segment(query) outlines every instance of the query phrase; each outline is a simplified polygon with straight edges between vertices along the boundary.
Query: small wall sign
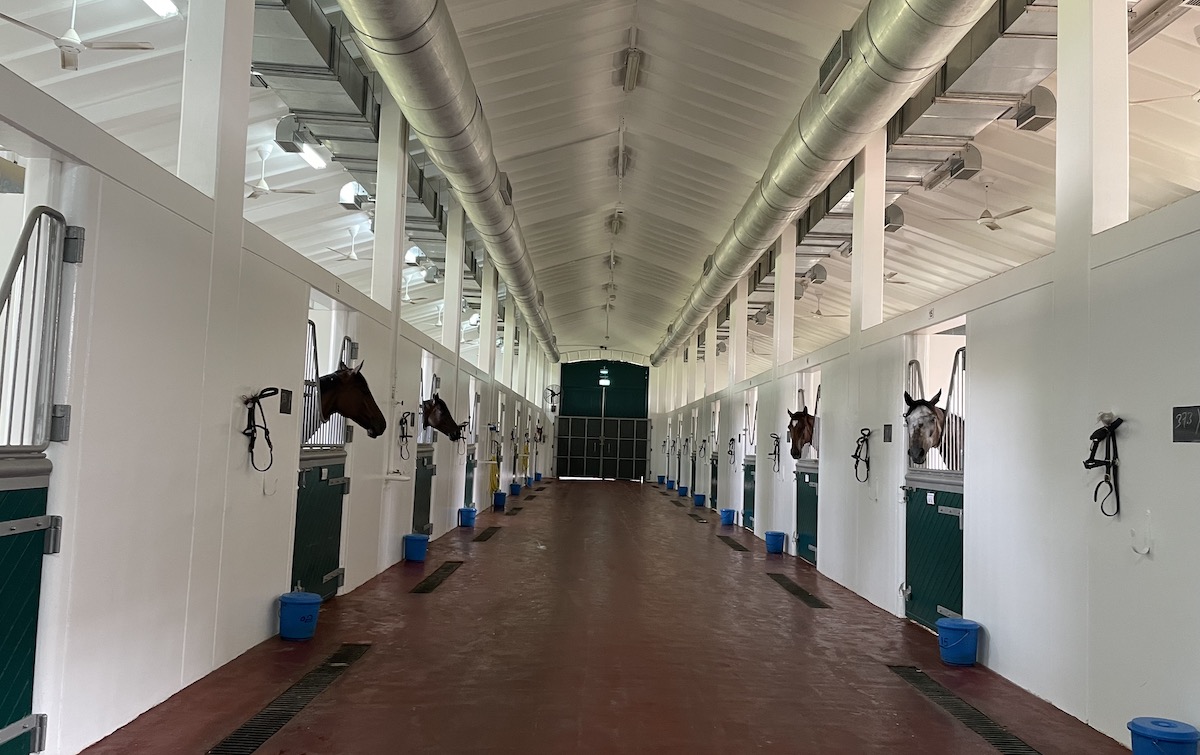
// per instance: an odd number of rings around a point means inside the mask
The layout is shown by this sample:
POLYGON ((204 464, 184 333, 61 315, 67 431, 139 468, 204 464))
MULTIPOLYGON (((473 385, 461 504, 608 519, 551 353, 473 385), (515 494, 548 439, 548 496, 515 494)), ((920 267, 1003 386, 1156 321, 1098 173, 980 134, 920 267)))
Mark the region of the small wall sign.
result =
POLYGON ((1200 406, 1189 406, 1185 407, 1174 407, 1172 413, 1172 426, 1173 442, 1193 442, 1200 443, 1200 406))

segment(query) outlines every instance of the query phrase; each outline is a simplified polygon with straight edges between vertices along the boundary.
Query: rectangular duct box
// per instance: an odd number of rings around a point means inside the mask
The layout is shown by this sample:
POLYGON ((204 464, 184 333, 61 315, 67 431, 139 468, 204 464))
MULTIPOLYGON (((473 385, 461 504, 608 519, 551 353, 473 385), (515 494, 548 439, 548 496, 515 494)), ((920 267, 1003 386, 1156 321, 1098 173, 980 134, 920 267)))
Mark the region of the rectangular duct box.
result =
POLYGON ((506 205, 512 206, 513 202, 512 187, 508 175, 504 172, 500 172, 499 177, 501 195, 506 205))
POLYGON ((1016 128, 1020 130, 1031 131, 1035 132, 1043 129, 1056 119, 1051 116, 1039 115, 1034 107, 1030 106, 1023 106, 1018 111, 1016 117, 1016 128))
POLYGON ((843 30, 821 65, 819 71, 819 92, 825 94, 833 87, 842 71, 849 62, 851 42, 851 31, 843 30))

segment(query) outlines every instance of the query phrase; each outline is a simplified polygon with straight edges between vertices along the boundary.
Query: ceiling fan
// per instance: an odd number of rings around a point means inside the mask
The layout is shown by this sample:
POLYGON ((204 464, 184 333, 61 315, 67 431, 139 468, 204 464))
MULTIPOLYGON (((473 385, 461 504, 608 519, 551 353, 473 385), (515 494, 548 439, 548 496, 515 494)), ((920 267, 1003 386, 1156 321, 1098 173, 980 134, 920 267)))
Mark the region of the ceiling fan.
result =
POLYGON ((947 218, 938 218, 942 220, 974 222, 993 231, 1002 230, 1001 226, 996 221, 1016 215, 1033 209, 1032 206, 1027 205, 1014 209, 995 214, 990 211, 990 205, 988 199, 988 191, 991 184, 984 184, 985 207, 978 218, 965 218, 961 217, 947 218))
POLYGON ((246 199, 256 199, 269 194, 303 194, 312 195, 317 193, 313 190, 303 189, 287 189, 279 190, 270 188, 265 179, 265 162, 272 153, 272 147, 268 145, 261 145, 256 149, 261 161, 261 172, 259 181, 255 183, 245 183, 252 190, 246 199))
POLYGON ((361 230, 358 226, 348 229, 351 237, 351 247, 348 253, 329 247, 325 247, 330 251, 342 255, 345 260, 355 261, 364 260, 370 260, 374 258, 370 257, 359 257, 356 252, 355 248, 357 236, 361 230))
POLYGON ((78 56, 86 50, 154 50, 154 46, 147 42, 96 41, 83 42, 75 28, 77 0, 72 1, 70 27, 60 36, 50 33, 5 14, 0 13, 0 17, 8 22, 51 40, 60 51, 60 65, 63 70, 78 71, 78 56))
POLYGON ((896 271, 884 273, 884 283, 890 283, 900 285, 906 285, 910 283, 910 281, 904 280, 896 280, 895 277, 899 273, 896 271))
POLYGON ((815 311, 807 317, 813 319, 842 318, 848 318, 850 314, 837 314, 827 315, 822 312, 820 308, 820 296, 818 293, 815 311))
POLYGON ((1183 100, 1187 99, 1195 102, 1200 103, 1200 89, 1197 89, 1196 91, 1184 94, 1130 101, 1129 105, 1138 105, 1151 104, 1176 100, 1183 100))

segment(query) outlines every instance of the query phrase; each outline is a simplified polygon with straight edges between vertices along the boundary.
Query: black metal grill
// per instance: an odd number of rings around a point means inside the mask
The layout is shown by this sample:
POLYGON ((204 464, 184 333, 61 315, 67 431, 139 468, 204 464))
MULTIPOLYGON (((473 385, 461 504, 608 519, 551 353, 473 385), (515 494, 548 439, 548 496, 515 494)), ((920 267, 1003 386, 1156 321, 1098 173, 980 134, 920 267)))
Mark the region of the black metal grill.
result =
POLYGON ((785 575, 780 573, 768 573, 769 577, 794 596, 799 599, 811 608, 831 608, 825 602, 807 591, 785 575))
POLYGON ((492 526, 487 528, 477 535, 473 540, 475 542, 483 542, 491 539, 501 528, 500 526, 492 526))
POLYGON ((890 670, 907 682, 923 695, 940 706, 994 747, 1004 755, 1041 755, 1038 751, 1017 737, 917 668, 909 666, 888 666, 890 670))
POLYGON ((524 497, 524 500, 527 501, 537 498, 537 494, 529 494, 524 497))
POLYGON ((207 755, 250 755, 255 752, 272 736, 280 730, 341 675, 370 648, 370 644, 343 644, 340 649, 327 658, 321 665, 309 672, 296 683, 209 751, 207 755))
POLYGON ((731 537, 723 535, 716 536, 735 551, 743 552, 747 552, 749 549, 731 537))
POLYGON ((414 593, 429 593, 433 591, 447 578, 462 565, 463 561, 446 561, 409 592, 414 593))

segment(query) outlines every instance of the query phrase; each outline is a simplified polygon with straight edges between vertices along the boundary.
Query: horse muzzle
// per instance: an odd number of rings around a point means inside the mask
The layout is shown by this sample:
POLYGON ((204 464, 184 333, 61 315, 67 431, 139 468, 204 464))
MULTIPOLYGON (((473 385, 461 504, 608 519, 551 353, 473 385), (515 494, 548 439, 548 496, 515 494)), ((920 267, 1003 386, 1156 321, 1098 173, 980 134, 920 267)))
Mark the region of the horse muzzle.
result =
POLYGON ((801 458, 801 452, 797 449, 793 447, 790 451, 790 454, 793 459, 798 460, 801 458))

